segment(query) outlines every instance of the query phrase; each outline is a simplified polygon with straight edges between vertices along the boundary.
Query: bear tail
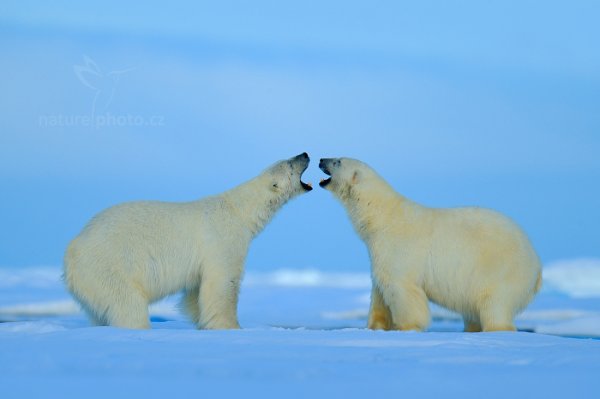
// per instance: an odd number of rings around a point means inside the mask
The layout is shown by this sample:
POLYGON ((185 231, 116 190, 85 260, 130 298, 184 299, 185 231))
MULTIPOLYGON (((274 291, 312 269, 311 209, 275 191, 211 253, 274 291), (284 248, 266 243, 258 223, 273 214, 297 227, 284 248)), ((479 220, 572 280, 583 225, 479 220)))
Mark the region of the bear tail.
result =
POLYGON ((534 293, 537 294, 540 290, 542 286, 542 273, 543 272, 539 271, 537 276, 536 285, 535 283, 534 293))

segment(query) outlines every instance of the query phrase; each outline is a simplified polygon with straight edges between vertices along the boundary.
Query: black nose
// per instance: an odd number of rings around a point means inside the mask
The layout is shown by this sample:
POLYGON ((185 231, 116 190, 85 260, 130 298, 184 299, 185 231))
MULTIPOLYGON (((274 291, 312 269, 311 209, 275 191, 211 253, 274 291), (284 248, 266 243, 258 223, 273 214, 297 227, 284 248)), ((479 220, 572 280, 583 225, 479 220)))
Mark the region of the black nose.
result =
POLYGON ((310 157, 309 156, 307 152, 303 152, 301 155, 302 157, 306 159, 310 157))

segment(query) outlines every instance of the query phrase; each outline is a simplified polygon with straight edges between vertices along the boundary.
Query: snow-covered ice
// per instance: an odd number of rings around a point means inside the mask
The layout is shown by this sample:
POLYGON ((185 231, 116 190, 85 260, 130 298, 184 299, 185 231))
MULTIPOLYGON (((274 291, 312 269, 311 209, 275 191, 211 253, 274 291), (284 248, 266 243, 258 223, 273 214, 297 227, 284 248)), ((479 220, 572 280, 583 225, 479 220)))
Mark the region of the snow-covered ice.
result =
POLYGON ((176 309, 177 297, 172 297, 151 306, 152 331, 136 331, 91 326, 62 287, 59 267, 0 268, 0 321, 0 367, 1 397, 162 397, 166 395, 278 397, 406 395, 421 397, 456 396, 515 397, 595 397, 600 394, 600 341, 589 337, 600 337, 600 289, 598 283, 600 262, 593 260, 558 262, 545 267, 543 291, 516 322, 523 332, 464 334, 459 316, 432 305, 433 323, 428 333, 370 331, 365 329, 370 282, 368 273, 331 273, 314 269, 248 273, 242 289, 239 310, 243 331, 197 331, 176 309))

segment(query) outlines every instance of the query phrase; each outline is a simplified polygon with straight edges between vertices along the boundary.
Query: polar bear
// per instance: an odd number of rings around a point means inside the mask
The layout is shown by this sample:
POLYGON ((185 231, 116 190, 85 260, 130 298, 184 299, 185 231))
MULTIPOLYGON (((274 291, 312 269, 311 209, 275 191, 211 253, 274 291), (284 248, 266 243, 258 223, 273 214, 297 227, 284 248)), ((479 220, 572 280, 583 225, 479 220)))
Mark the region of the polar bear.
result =
POLYGON ((67 248, 64 261, 64 279, 69 290, 95 324, 138 329, 149 328, 148 304, 179 291, 184 291, 182 307, 200 329, 239 329, 237 314, 238 293, 246 256, 251 240, 261 231, 279 209, 289 200, 312 189, 311 185, 303 182, 300 178, 310 162, 307 153, 278 162, 253 179, 219 195, 185 203, 155 202, 151 201, 125 203, 109 208, 95 216, 67 248))
POLYGON ((457 312, 464 316, 465 332, 515 330, 513 319, 531 300, 541 286, 541 269, 538 257, 524 232, 508 218, 494 211, 474 207, 447 209, 434 209, 419 205, 396 193, 372 168, 357 160, 346 158, 321 159, 319 168, 330 177, 321 181, 320 186, 330 191, 345 207, 356 231, 366 244, 370 255, 373 280, 368 325, 372 329, 425 330, 430 322, 428 300, 457 312))

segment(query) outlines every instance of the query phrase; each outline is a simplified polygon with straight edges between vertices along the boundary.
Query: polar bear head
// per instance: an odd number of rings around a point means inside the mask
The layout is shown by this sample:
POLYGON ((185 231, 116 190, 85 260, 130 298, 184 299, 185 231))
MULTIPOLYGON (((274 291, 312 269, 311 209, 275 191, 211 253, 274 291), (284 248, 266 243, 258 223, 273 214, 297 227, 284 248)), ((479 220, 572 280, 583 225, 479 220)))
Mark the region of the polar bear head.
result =
POLYGON ((319 167, 322 171, 330 177, 322 180, 319 184, 321 187, 330 191, 337 197, 343 201, 355 199, 366 193, 376 190, 379 183, 385 184, 375 171, 363 162, 349 158, 325 158, 320 160, 319 167))
POLYGON ((241 217, 247 224, 254 236, 259 233, 281 207, 294 197, 312 190, 312 185, 301 180, 303 172, 307 169, 310 161, 308 153, 303 153, 297 156, 277 162, 265 170, 258 176, 224 193, 224 200, 237 210, 236 215, 241 217))
POLYGON ((309 165, 310 159, 306 152, 291 158, 280 161, 268 168, 265 173, 271 192, 280 198, 289 199, 301 194, 312 190, 312 184, 301 181, 302 175, 309 165))

